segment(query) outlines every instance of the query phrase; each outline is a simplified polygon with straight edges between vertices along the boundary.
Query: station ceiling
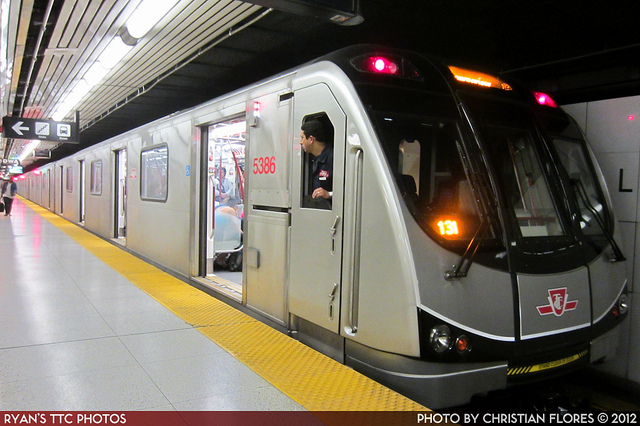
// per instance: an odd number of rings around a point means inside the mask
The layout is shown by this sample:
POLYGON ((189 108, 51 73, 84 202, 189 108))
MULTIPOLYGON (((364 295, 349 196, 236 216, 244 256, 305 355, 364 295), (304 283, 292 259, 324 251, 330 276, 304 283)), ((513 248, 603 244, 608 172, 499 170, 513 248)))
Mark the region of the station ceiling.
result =
MULTIPOLYGON (((50 160, 26 160, 27 169, 56 159, 176 111, 193 106, 345 46, 360 43, 373 43, 406 48, 445 58, 487 71, 504 73, 550 95, 561 104, 640 94, 640 3, 635 0, 602 2, 543 0, 520 2, 504 0, 374 0, 346 1, 356 5, 357 13, 352 26, 333 23, 323 4, 337 4, 335 0, 315 0, 319 7, 302 7, 303 0, 290 0, 241 2, 232 0, 180 0, 164 19, 140 40, 117 67, 79 103, 80 144, 53 144, 50 160)), ((111 40, 118 34, 141 0, 14 0, 10 15, 9 42, 15 47, 12 80, 2 99, 3 115, 32 118, 51 118, 56 107, 111 40)), ((25 141, 3 138, 3 159, 18 150, 25 141)), ((72 121, 75 115, 68 115, 65 121, 72 121)))

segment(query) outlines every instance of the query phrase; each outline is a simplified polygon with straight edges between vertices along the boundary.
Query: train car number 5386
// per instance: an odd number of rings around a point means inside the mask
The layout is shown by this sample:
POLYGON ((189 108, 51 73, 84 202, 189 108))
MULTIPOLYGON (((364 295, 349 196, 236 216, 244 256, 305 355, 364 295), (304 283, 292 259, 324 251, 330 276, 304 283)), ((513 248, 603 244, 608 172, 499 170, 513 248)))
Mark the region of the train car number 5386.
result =
POLYGON ((253 174, 274 174, 276 171, 276 160, 275 155, 271 157, 262 157, 254 158, 253 165, 253 174))

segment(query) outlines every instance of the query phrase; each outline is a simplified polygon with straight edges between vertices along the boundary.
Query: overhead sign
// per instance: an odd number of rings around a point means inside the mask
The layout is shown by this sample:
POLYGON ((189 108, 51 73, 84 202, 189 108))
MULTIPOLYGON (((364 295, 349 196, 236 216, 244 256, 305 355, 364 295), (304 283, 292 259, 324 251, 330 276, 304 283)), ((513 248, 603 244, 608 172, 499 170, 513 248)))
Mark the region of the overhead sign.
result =
POLYGON ((328 20, 341 25, 357 25, 365 21, 360 13, 359 0, 246 0, 246 2, 287 12, 304 16, 313 16, 328 20))
POLYGON ((38 159, 50 159, 51 157, 51 151, 47 149, 35 149, 34 152, 34 157, 38 159))
POLYGON ((40 119, 23 118, 19 117, 5 116, 3 119, 3 130, 2 135, 4 138, 36 140, 35 139, 57 142, 68 143, 79 143, 78 136, 78 123, 74 122, 58 122, 50 120, 40 119))

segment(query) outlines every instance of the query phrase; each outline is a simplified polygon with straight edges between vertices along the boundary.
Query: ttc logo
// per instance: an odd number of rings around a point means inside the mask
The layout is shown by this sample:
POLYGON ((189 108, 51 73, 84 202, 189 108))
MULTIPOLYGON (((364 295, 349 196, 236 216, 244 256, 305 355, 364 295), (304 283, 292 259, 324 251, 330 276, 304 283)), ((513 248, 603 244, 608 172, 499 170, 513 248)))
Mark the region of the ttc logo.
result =
POLYGON ((556 316, 560 316, 567 311, 575 310, 578 304, 578 300, 568 301, 567 298, 567 288, 548 289, 549 296, 548 297, 549 304, 545 305, 537 306, 537 310, 542 317, 553 313, 556 316))

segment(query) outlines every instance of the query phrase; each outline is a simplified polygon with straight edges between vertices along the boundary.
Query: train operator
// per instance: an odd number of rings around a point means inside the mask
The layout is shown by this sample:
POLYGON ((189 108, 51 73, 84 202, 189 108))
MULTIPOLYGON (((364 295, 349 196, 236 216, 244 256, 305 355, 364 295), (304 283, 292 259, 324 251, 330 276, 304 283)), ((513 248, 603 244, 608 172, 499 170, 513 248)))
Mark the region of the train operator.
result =
POLYGON ((327 142, 329 139, 324 126, 319 120, 311 120, 304 123, 301 127, 301 135, 300 143, 305 152, 312 155, 311 175, 312 185, 312 198, 323 198, 331 201, 333 193, 332 183, 333 181, 333 146, 327 142))

